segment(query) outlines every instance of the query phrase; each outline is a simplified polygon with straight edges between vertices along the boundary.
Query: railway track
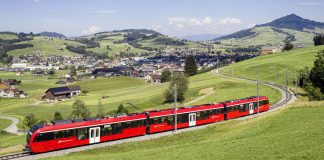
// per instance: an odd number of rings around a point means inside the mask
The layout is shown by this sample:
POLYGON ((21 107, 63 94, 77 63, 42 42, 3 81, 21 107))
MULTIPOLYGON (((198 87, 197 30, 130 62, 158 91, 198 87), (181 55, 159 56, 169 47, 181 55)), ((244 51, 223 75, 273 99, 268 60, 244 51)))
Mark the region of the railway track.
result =
MULTIPOLYGON (((92 145, 84 146, 73 148, 55 151, 33 155, 28 152, 24 152, 16 153, 8 155, 0 156, 0 160, 18 159, 35 160, 33 159, 47 158, 57 156, 61 156, 70 153, 82 151, 91 149, 119 144, 129 142, 133 142, 153 139, 160 138, 160 137, 173 135, 175 133, 172 131, 167 131, 169 132, 164 132, 160 133, 137 137, 132 138, 124 139, 108 142, 100 143, 92 145)), ((281 92, 282 98, 280 101, 275 104, 271 106, 269 111, 273 111, 290 102, 294 100, 294 98, 293 93, 288 90, 283 86, 267 82, 260 82, 260 84, 266 85, 273 88, 278 90, 281 92)), ((178 133, 190 131, 205 128, 210 125, 212 125, 213 124, 208 124, 206 125, 199 126, 188 128, 182 129, 177 131, 178 133)), ((251 79, 244 78, 238 77, 234 77, 223 75, 221 75, 212 71, 214 73, 219 75, 223 77, 239 79, 249 81, 253 83, 256 83, 256 81, 251 79)), ((242 120, 248 118, 254 117, 262 114, 266 114, 267 112, 262 112, 262 113, 238 118, 235 120, 242 120)))
POLYGON ((9 154, 1 156, 0 155, 0 160, 6 160, 20 158, 25 157, 30 155, 30 153, 28 152, 18 152, 20 153, 9 154))

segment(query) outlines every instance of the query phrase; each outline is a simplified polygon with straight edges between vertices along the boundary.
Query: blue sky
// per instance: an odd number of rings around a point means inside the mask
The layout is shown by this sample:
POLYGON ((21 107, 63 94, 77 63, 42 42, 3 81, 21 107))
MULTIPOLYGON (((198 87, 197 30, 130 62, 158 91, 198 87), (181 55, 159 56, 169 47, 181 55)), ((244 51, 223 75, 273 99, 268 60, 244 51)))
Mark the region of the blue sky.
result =
POLYGON ((324 0, 1 0, 0 11, 0 31, 28 32, 55 31, 70 36, 76 36, 95 33, 93 32, 107 31, 131 28, 141 28, 152 29, 171 36, 178 36, 198 34, 227 34, 259 24, 265 23, 280 17, 293 13, 308 19, 324 22, 324 0))

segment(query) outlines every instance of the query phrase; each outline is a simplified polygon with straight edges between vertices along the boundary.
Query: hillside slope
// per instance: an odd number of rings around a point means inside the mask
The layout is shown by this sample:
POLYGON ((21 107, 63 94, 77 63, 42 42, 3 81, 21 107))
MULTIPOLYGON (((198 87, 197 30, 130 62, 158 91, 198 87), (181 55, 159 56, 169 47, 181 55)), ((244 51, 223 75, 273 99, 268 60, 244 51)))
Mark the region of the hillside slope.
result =
POLYGON ((246 46, 269 45, 282 45, 288 41, 292 43, 296 46, 312 46, 313 44, 312 38, 313 40, 314 35, 319 34, 324 34, 324 23, 317 22, 305 19, 294 14, 291 14, 268 23, 257 25, 255 27, 244 30, 228 35, 220 37, 215 39, 217 41, 221 41, 222 44, 239 45, 246 46))
POLYGON ((95 154, 97 159, 134 159, 149 160, 153 159, 157 160, 168 159, 201 159, 205 160, 224 159, 324 159, 324 154, 323 150, 324 138, 322 135, 324 131, 322 114, 324 114, 324 106, 318 106, 316 107, 298 107, 286 109, 276 114, 272 114, 268 116, 251 120, 237 121, 231 121, 211 126, 204 129, 175 135, 147 141, 122 144, 103 148, 69 154, 65 156, 49 158, 53 160, 66 159, 73 159, 84 160, 93 158, 95 154))
POLYGON ((224 67, 221 71, 222 73, 230 75, 233 73, 234 76, 247 77, 245 78, 256 79, 257 68, 259 73, 259 78, 261 81, 274 82, 284 84, 287 70, 289 70, 289 76, 291 85, 294 80, 295 74, 295 70, 299 70, 306 66, 312 67, 315 59, 315 56, 319 50, 323 50, 324 46, 318 46, 312 47, 292 50, 287 52, 276 53, 274 54, 261 56, 224 67))
MULTIPOLYGON (((124 30, 119 30, 107 32, 102 32, 91 35, 71 38, 67 38, 61 34, 53 32, 42 32, 36 35, 26 34, 31 40, 19 42, 19 44, 32 44, 33 47, 11 50, 13 51, 8 52, 10 55, 17 56, 26 54, 41 53, 45 55, 54 55, 71 56, 78 55, 78 53, 70 52, 74 50, 68 50, 66 46, 74 46, 72 47, 85 46, 86 51, 100 54, 104 54, 113 57, 119 56, 121 57, 135 55, 149 55, 161 50, 183 48, 194 48, 198 50, 205 50, 205 48, 199 44, 194 42, 166 36, 153 30, 141 29, 126 29, 124 30)), ((18 34, 11 32, 0 32, 0 38, 7 41, 18 38, 18 34)))

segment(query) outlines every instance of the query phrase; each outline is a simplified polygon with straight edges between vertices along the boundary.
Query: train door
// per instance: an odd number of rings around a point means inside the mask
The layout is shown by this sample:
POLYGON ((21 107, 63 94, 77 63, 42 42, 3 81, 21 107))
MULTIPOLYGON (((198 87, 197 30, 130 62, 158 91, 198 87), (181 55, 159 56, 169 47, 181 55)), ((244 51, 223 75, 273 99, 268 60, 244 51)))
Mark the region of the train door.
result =
POLYGON ((94 128, 90 128, 89 131, 89 142, 90 144, 95 143, 99 143, 100 141, 100 127, 96 127, 94 128))
POLYGON ((253 114, 254 112, 254 110, 253 103, 250 103, 249 106, 249 114, 253 114))
POLYGON ((196 113, 192 113, 190 114, 189 115, 189 128, 191 126, 195 126, 196 124, 196 113))

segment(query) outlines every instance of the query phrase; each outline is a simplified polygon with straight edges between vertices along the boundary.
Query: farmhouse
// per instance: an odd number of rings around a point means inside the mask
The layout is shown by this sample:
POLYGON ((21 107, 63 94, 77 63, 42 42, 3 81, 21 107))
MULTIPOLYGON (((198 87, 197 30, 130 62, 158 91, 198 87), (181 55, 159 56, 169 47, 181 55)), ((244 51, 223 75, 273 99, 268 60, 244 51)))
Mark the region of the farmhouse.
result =
POLYGON ((80 94, 81 92, 81 87, 78 85, 74 85, 76 86, 66 86, 62 87, 50 88, 43 94, 42 99, 48 102, 61 101, 72 97, 80 94))
POLYGON ((261 54, 270 54, 280 52, 282 51, 281 47, 278 47, 268 46, 266 47, 262 47, 261 50, 261 54))

